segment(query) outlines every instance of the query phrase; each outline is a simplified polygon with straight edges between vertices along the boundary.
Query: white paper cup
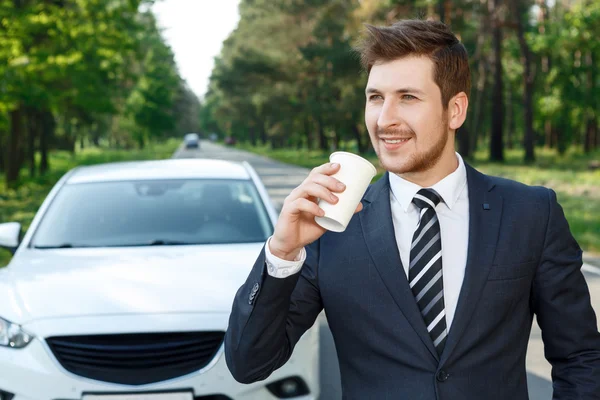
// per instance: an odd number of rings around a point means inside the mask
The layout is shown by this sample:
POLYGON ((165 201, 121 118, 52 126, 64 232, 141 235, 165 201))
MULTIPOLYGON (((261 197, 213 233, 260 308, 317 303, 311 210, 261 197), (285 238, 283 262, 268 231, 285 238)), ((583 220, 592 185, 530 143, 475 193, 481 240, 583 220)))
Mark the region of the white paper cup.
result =
POLYGON ((325 212, 325 216, 321 217, 315 217, 315 221, 322 227, 333 232, 343 232, 346 228, 369 185, 377 172, 375 167, 367 160, 355 154, 344 152, 335 152, 330 155, 330 162, 340 164, 340 168, 338 172, 332 176, 346 185, 346 189, 342 193, 337 192, 333 193, 340 199, 336 204, 329 203, 322 199, 319 200, 318 204, 325 212))

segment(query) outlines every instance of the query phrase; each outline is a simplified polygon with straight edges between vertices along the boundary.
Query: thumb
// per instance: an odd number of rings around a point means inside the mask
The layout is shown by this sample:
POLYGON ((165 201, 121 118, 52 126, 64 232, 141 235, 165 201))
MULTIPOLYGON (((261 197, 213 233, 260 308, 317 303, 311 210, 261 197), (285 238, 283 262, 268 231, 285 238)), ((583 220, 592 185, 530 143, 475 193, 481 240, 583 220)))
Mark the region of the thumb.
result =
POLYGON ((363 206, 361 202, 360 201, 355 211, 355 213, 357 213, 363 210, 363 206))

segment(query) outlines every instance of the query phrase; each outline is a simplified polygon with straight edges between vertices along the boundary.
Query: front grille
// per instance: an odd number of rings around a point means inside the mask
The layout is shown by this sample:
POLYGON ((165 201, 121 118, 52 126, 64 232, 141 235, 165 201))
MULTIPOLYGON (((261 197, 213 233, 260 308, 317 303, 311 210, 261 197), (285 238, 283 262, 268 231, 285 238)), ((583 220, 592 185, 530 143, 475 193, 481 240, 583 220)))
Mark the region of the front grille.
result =
POLYGON ((77 375, 101 381, 123 384, 136 385, 148 384, 178 377, 197 371, 209 364, 222 344, 224 332, 176 332, 172 333, 153 333, 75 336, 59 336, 45 339, 56 358, 65 369, 77 375))

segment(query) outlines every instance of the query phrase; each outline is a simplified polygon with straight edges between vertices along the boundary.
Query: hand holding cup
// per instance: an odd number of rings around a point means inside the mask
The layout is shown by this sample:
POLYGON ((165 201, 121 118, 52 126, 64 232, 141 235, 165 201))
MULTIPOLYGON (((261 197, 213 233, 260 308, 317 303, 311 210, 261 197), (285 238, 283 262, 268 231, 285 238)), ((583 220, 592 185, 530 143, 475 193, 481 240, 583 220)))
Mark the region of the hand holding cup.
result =
POLYGON ((336 152, 331 155, 330 159, 331 163, 324 164, 313 169, 307 178, 285 199, 273 236, 270 241, 269 247, 273 255, 282 259, 291 260, 295 259, 303 247, 316 240, 325 233, 327 229, 337 232, 343 231, 354 213, 363 209, 360 201, 370 182, 376 173, 375 167, 369 162, 360 157, 350 153, 336 152), (341 207, 335 208, 339 202, 341 207))

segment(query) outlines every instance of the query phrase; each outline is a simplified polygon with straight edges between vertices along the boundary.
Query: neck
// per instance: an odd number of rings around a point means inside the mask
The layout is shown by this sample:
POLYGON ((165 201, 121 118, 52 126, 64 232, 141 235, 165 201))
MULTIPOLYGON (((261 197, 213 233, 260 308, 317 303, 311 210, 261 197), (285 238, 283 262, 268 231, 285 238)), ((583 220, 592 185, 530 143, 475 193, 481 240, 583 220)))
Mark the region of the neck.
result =
POLYGON ((397 175, 406 180, 416 184, 422 187, 430 187, 437 183, 457 169, 459 164, 458 159, 453 148, 449 148, 439 160, 432 166, 428 169, 420 171, 403 173, 397 175))

